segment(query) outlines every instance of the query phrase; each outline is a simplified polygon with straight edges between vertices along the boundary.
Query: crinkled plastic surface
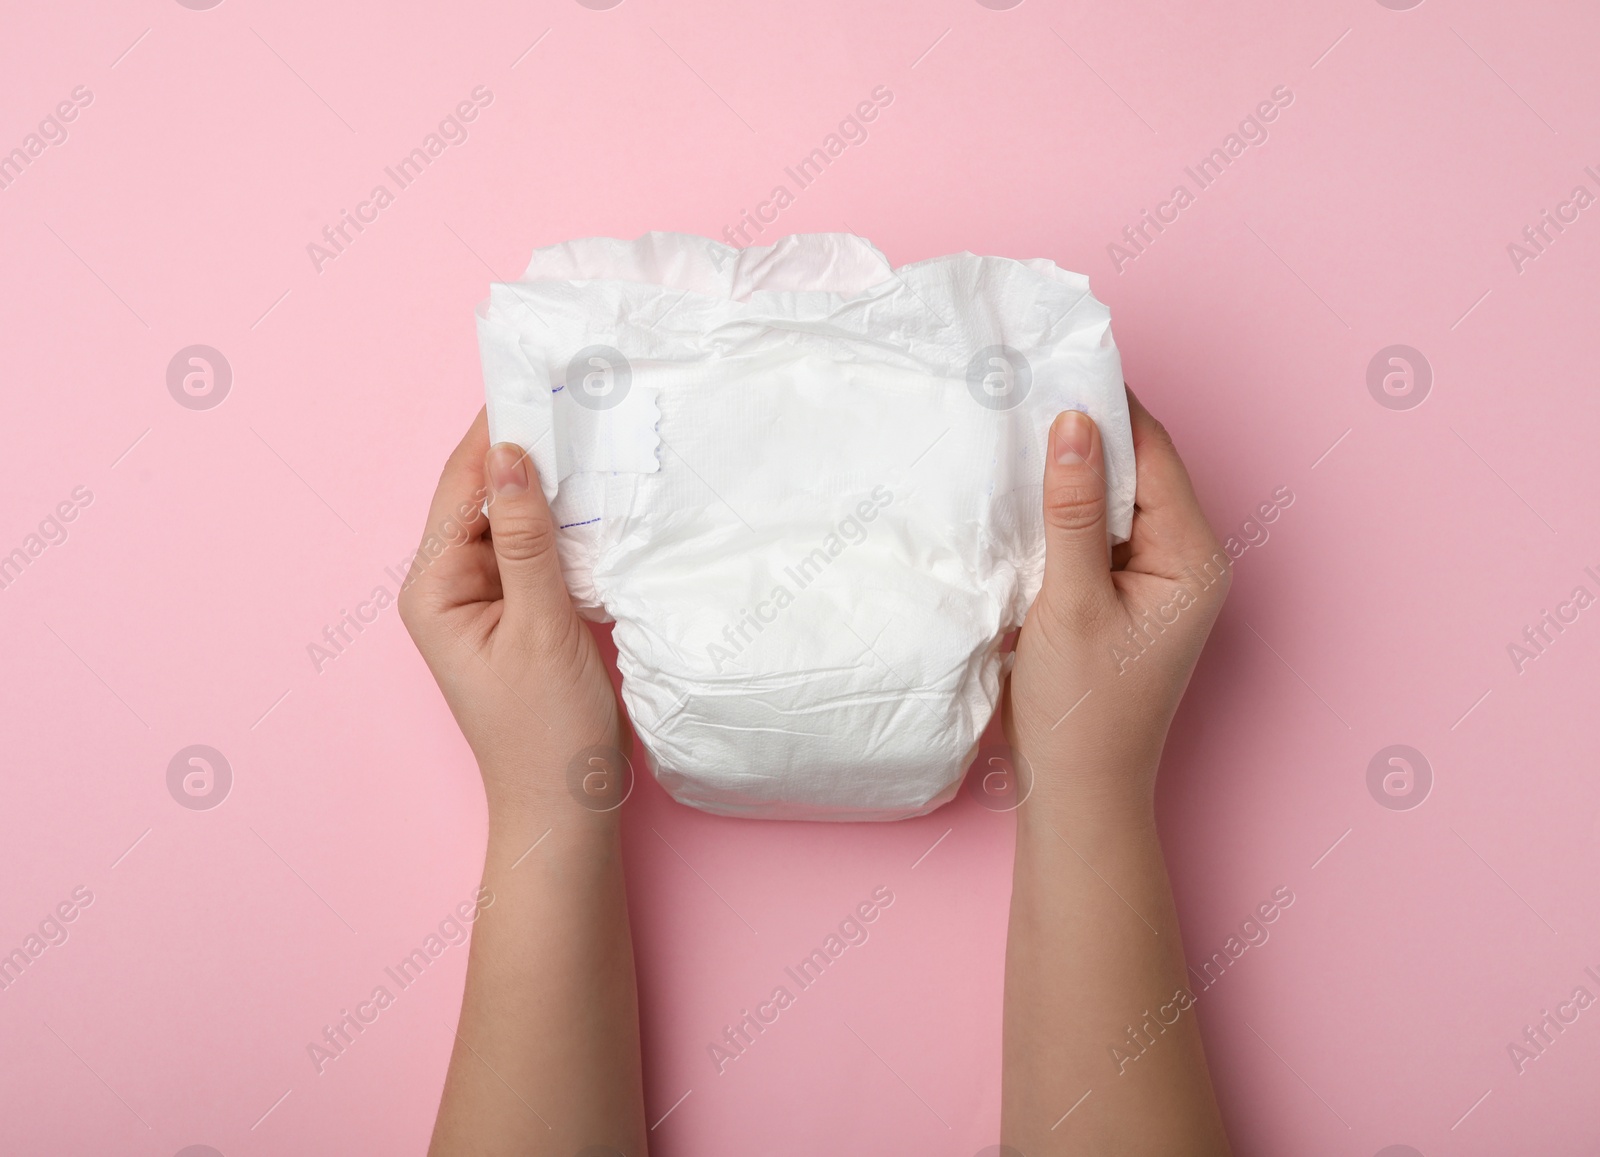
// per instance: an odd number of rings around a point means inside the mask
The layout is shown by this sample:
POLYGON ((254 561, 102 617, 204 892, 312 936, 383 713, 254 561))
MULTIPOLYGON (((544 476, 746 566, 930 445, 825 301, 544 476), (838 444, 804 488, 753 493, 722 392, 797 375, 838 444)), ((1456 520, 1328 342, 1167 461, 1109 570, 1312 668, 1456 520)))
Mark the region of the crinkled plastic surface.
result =
POLYGON ((1000 696, 1003 635, 1020 625, 1040 585, 1043 565, 1042 475, 1049 424, 1065 408, 1088 412, 1104 435, 1111 538, 1127 539, 1134 505, 1134 458, 1121 370, 1105 306, 1091 295, 1087 279, 1048 262, 953 254, 896 269, 865 239, 839 234, 789 236, 771 247, 735 249, 698 236, 652 233, 633 241, 585 239, 537 250, 521 282, 496 284, 477 314, 492 438, 528 449, 556 518, 564 577, 583 615, 614 622, 623 697, 653 774, 678 801, 719 814, 778 819, 889 820, 924 814, 953 797, 1000 696))

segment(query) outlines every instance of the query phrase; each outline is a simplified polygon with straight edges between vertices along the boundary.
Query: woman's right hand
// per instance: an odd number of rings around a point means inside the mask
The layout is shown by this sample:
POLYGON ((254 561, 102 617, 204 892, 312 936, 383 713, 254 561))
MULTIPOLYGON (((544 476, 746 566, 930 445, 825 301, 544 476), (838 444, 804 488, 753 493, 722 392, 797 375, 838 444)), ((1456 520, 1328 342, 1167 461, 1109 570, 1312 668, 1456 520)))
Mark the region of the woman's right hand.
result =
POLYGON ((1231 566, 1198 503, 1185 468, 1165 430, 1128 391, 1137 468, 1136 503, 1130 540, 1108 556, 1103 445, 1093 420, 1073 410, 1062 413, 1051 427, 1044 484, 1046 563, 1043 584, 1019 635, 1006 710, 1007 737, 1035 775, 1034 790, 1071 799, 1076 808, 1150 809, 1155 772, 1169 724, 1230 585, 1231 566))
POLYGON ((1138 477, 1131 540, 1108 552, 1103 448, 1095 424, 1082 414, 1061 414, 1052 428, 1044 485, 1046 564, 1043 584, 1021 631, 1008 693, 1006 723, 1014 752, 1032 775, 1031 792, 1017 810, 1016 849, 1008 943, 1005 1007, 1002 1141, 1034 1157, 1057 1153, 1224 1157, 1230 1150, 1209 1080, 1172 894, 1156 829, 1153 801, 1155 776, 1169 725, 1229 585, 1231 571, 1167 434, 1129 393, 1138 477))

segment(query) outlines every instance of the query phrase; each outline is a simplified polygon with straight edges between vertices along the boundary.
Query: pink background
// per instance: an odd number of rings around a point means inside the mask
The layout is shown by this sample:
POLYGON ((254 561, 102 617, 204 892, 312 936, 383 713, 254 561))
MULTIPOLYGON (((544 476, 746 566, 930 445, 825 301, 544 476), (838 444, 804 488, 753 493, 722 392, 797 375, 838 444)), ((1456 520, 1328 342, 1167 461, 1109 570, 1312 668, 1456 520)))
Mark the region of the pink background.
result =
MULTIPOLYGON (((80 885, 95 899, 0 997, 0 1152, 170 1155, 201 1142, 228 1154, 421 1153, 435 1110, 467 955, 454 947, 319 1077, 305 1047, 475 889, 485 828, 480 787, 468 752, 392 608, 319 674, 306 648, 414 549, 439 466, 481 402, 472 307, 541 244, 665 228, 721 236, 879 84, 894 103, 765 233, 852 230, 899 264, 951 251, 1046 257, 1087 274, 1112 311, 1129 380, 1174 433, 1219 530, 1255 539, 1175 727, 1162 777, 1161 818, 1191 961, 1219 951, 1255 906, 1286 885, 1296 901, 1198 1003, 1225 1118, 1242 1154, 1575 1154, 1599 1147, 1600 1006, 1585 1013, 1519 1074, 1506 1047, 1600 967, 1600 791, 1594 776, 1600 609, 1587 610, 1519 674, 1506 647, 1600 568, 1596 302, 1600 206, 1587 209, 1519 272, 1506 246, 1600 167, 1599 19, 1579 0, 1513 6, 1431 0, 1407 11, 1355 0, 1289 14, 1281 4, 904 3, 528 5, 225 3, 209 11, 139 0, 131 4, 7 3, 0 49, 0 152, 16 147, 79 84, 93 100, 0 196, 6 420, 0 431, 0 552, 9 552, 80 485, 93 500, 0 596, 5 778, 0 816, 0 951, 11 951, 80 885), (305 249, 480 84, 494 100, 449 150, 319 274, 305 249), (1294 98, 1253 146, 1119 274, 1107 248, 1280 85, 1294 98), (167 791, 167 761, 202 742, 225 754, 235 778, 223 806, 189 811, 167 791), (1392 811, 1367 790, 1367 761, 1397 742, 1422 751, 1435 776, 1423 806, 1392 811), (1368 361, 1396 342, 1421 350, 1435 378, 1422 406, 1393 410, 1368 393, 1368 361), (179 406, 165 384, 174 353, 198 342, 223 352, 234 384, 214 410, 179 406), (1295 498, 1261 533, 1239 528, 1281 486, 1295 498)), ((1001 979, 1012 823, 967 797, 917 822, 865 827, 734 823, 677 807, 646 781, 625 811, 655 1153, 679 1155, 869 1153, 968 1157, 997 1138, 1001 979), (706 1047, 879 884, 897 896, 874 930, 721 1076, 706 1047)))

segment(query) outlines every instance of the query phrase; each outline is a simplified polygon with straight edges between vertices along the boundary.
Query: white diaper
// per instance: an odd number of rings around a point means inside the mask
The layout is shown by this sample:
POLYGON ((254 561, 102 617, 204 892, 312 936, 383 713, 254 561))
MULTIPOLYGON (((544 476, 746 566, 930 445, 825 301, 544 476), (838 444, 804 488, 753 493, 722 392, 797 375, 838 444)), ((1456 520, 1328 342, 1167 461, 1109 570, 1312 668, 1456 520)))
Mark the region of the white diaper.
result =
POLYGON ((894 270, 869 242, 844 234, 789 236, 772 247, 737 250, 699 236, 653 233, 632 242, 592 238, 537 250, 521 282, 495 285, 477 313, 492 439, 528 449, 557 520, 562 568, 578 608, 589 619, 614 620, 624 701, 652 772, 678 801, 718 814, 780 819, 885 820, 924 814, 953 797, 997 703, 1003 668, 1000 639, 1020 624, 1040 585, 1043 562, 1041 485, 1048 428, 1059 411, 1078 408, 1096 420, 1104 440, 1111 537, 1122 542, 1131 528, 1135 474, 1127 407, 1107 308, 1090 294, 1087 279, 1048 262, 953 254, 894 270))

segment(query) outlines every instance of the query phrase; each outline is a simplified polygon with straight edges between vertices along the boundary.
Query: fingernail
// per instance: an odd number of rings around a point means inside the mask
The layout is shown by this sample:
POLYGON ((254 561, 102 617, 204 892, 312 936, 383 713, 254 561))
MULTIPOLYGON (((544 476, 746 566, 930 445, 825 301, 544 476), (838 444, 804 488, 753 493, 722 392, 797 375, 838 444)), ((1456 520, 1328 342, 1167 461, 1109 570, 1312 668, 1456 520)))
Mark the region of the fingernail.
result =
POLYGON ((1058 416, 1052 432, 1056 461, 1061 465, 1074 465, 1086 461, 1090 451, 1092 422, 1085 414, 1077 411, 1066 411, 1058 416))
POLYGON ((515 496, 529 489, 530 484, 526 456, 521 447, 512 443, 500 443, 491 448, 487 460, 487 471, 492 489, 496 496, 515 496))

